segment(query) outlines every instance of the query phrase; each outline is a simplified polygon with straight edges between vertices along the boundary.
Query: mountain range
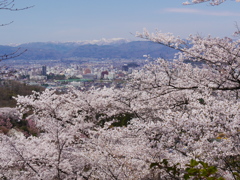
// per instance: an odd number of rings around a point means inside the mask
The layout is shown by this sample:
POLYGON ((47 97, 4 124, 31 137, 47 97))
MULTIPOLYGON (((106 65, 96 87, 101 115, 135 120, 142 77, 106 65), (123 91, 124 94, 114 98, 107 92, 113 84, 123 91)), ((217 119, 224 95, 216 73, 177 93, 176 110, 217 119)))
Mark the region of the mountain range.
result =
POLYGON ((9 54, 19 49, 23 51, 26 49, 27 51, 20 56, 15 59, 30 60, 52 60, 74 58, 115 58, 136 59, 140 59, 144 58, 143 55, 149 55, 154 58, 158 57, 167 58, 165 59, 172 58, 177 51, 170 48, 153 42, 147 41, 129 41, 124 39, 117 38, 109 40, 105 39, 91 41, 69 42, 36 42, 14 45, 10 45, 6 46, 2 45, 0 47, 0 55, 9 54))

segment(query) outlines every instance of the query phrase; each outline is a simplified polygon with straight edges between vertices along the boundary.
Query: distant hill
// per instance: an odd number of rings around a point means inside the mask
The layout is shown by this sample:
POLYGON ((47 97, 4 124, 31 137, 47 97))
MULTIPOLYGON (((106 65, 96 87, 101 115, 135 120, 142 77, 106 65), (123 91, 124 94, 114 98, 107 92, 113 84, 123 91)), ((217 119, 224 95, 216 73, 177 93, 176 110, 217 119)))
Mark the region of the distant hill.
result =
POLYGON ((109 41, 104 39, 100 41, 95 41, 85 42, 87 41, 79 42, 67 42, 63 43, 59 42, 36 42, 23 44, 12 46, 0 46, 0 55, 10 53, 14 51, 20 47, 22 50, 26 49, 28 51, 15 59, 30 60, 46 60, 55 59, 53 60, 61 59, 65 59, 74 57, 85 58, 123 58, 130 59, 143 58, 143 55, 149 54, 152 57, 160 57, 168 59, 168 58, 172 58, 177 51, 159 44, 148 41, 132 41, 130 42, 126 40, 120 39, 109 41))

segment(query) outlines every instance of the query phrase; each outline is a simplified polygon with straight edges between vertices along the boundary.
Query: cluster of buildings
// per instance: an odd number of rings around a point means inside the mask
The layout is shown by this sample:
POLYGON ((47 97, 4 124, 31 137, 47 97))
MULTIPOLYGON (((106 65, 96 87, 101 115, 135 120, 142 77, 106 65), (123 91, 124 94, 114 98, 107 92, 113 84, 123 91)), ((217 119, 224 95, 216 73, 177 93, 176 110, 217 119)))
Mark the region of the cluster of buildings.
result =
MULTIPOLYGON (((48 88, 64 89, 70 86, 83 87, 87 88, 93 86, 97 87, 108 86, 119 86, 126 81, 126 76, 132 72, 138 66, 136 62, 135 64, 136 66, 129 66, 127 62, 119 63, 115 67, 113 64, 104 62, 105 63, 86 63, 82 64, 72 63, 67 65, 65 64, 43 65, 39 64, 35 64, 31 66, 22 66, 14 67, 4 66, 0 66, 0 79, 15 80, 23 82, 31 85, 31 84, 44 86, 48 88)), ((133 64, 133 62, 130 63, 133 64)))

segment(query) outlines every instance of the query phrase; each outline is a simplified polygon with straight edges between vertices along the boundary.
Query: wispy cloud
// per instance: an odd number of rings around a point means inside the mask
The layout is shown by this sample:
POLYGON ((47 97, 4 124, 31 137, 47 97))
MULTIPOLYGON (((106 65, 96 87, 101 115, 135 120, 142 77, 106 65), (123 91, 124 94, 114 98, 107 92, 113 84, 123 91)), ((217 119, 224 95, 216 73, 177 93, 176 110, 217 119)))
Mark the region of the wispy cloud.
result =
POLYGON ((204 15, 219 16, 240 16, 240 13, 227 11, 207 11, 195 9, 189 8, 168 8, 163 10, 165 11, 163 12, 179 13, 196 14, 204 15))

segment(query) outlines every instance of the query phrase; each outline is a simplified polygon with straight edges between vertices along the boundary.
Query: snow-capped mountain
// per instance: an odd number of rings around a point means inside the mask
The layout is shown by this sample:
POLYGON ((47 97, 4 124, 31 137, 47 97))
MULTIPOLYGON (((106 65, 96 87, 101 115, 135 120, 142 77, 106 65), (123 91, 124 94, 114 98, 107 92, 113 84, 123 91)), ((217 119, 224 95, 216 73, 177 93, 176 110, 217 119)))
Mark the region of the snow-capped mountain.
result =
POLYGON ((121 38, 105 39, 104 38, 99 40, 84 41, 70 42, 38 42, 26 43, 18 45, 6 46, 0 46, 0 54, 10 54, 15 51, 19 48, 24 51, 25 49, 28 50, 16 59, 29 60, 46 60, 50 59, 54 60, 61 59, 67 59, 72 57, 77 58, 113 58, 121 58, 130 59, 143 58, 143 54, 150 54, 151 57, 161 57, 168 58, 173 57, 173 55, 176 51, 172 49, 159 44, 147 41, 131 41, 121 38))
POLYGON ((46 44, 67 45, 75 46, 84 45, 92 44, 93 45, 118 45, 131 42, 132 41, 127 39, 121 38, 113 38, 109 39, 104 38, 97 40, 92 40, 74 41, 69 41, 65 42, 57 41, 39 42, 32 42, 19 44, 15 43, 8 44, 8 46, 14 47, 21 46, 26 46, 36 44, 46 44))
POLYGON ((107 39, 103 38, 99 40, 88 40, 75 42, 76 44, 83 45, 89 44, 102 45, 112 45, 116 44, 117 45, 127 43, 132 41, 122 38, 117 38, 107 39))

